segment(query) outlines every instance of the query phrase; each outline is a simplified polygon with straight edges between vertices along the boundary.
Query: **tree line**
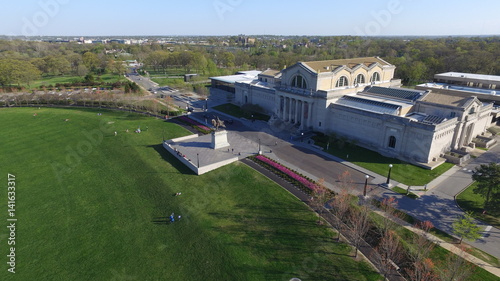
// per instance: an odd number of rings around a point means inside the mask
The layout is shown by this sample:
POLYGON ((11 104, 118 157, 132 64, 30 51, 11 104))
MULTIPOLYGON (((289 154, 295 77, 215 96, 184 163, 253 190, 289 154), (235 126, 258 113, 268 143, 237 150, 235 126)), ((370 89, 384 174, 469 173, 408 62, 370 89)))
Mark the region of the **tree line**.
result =
POLYGON ((83 77, 90 73, 98 75, 105 73, 121 74, 125 71, 123 60, 135 59, 145 64, 148 68, 160 73, 172 69, 181 69, 183 73, 195 72, 207 76, 222 75, 236 70, 265 69, 282 69, 299 61, 327 60, 371 56, 378 56, 397 66, 396 77, 401 79, 405 85, 411 85, 432 80, 434 74, 449 71, 455 71, 494 75, 500 75, 500 65, 496 62, 500 54, 500 37, 455 37, 425 38, 421 37, 405 38, 401 37, 385 38, 345 36, 325 37, 270 37, 258 38, 252 46, 245 45, 232 37, 210 38, 211 45, 167 44, 127 45, 115 43, 106 45, 100 44, 55 43, 13 40, 0 40, 0 85, 19 84, 27 85, 34 80, 44 76, 75 75, 83 77))

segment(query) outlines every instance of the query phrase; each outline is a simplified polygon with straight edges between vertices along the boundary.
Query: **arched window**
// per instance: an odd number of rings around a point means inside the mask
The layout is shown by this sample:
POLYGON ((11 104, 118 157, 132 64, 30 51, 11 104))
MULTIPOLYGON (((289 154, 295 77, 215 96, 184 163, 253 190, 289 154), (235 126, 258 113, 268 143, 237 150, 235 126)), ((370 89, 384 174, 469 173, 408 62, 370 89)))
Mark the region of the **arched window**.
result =
POLYGON ((358 74, 355 81, 355 84, 364 84, 365 82, 365 76, 362 74, 358 74))
POLYGON ((300 75, 296 75, 292 80, 292 87, 301 88, 306 89, 307 87, 307 83, 305 79, 300 75))
POLYGON ((395 148, 396 144, 396 137, 394 136, 390 136, 389 141, 388 147, 391 148, 395 148))
POLYGON ((378 72, 374 72, 371 78, 370 82, 379 82, 380 80, 380 74, 378 72))
POLYGON ((342 76, 337 80, 336 87, 343 87, 348 86, 348 82, 347 77, 343 76, 342 76))
POLYGON ((474 114, 475 112, 475 108, 473 107, 469 110, 469 114, 474 114))

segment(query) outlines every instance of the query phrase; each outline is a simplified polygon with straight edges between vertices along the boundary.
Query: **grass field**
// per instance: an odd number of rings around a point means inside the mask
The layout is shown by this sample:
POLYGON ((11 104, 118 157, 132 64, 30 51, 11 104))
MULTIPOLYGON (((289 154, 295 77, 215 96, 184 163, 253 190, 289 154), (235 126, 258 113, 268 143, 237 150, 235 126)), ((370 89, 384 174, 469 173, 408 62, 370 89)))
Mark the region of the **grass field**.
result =
MULTIPOLYGON (((160 145, 163 133, 167 139, 188 134, 184 129, 161 120, 123 112, 71 109, 0 108, 2 131, 0 138, 0 168, 3 182, 6 186, 8 173, 16 175, 16 275, 7 272, 7 199, 0 200, 1 219, 5 224, 0 229, 0 272, 0 280, 288 280, 295 276, 305 280, 380 280, 380 276, 365 263, 352 260, 350 247, 333 241, 334 234, 327 227, 316 225, 316 216, 303 204, 272 182, 244 165, 237 163, 197 177, 167 153, 160 145), (172 212, 183 217, 174 223, 167 223, 167 218, 172 212), (133 132, 139 125, 143 131, 140 135, 133 132), (182 196, 173 196, 177 192, 182 192, 182 196)), ((5 198, 8 189, 4 189, 1 198, 5 198)))
MULTIPOLYGON (((31 84, 31 88, 36 88, 42 86, 47 86, 51 85, 54 86, 59 83, 61 84, 79 82, 83 82, 84 78, 77 76, 55 76, 53 77, 44 77, 41 79, 36 81, 31 84)), ((115 74, 104 74, 99 76, 95 76, 96 82, 99 77, 105 83, 112 83, 118 81, 127 81, 123 76, 119 76, 115 74)))
POLYGON ((474 217, 483 221, 496 227, 500 227, 500 212, 490 211, 489 213, 483 214, 485 198, 480 195, 473 192, 473 190, 477 184, 474 183, 457 196, 457 202, 461 208, 467 211, 471 211, 474 217))
POLYGON ((454 166, 452 163, 444 163, 432 170, 425 169, 402 161, 398 159, 386 157, 376 152, 356 145, 350 144, 339 145, 335 144, 329 145, 328 150, 326 150, 327 142, 326 137, 319 137, 314 139, 318 145, 324 147, 326 152, 346 160, 364 168, 384 176, 388 175, 389 165, 390 164, 394 165, 391 171, 391 179, 410 186, 423 186, 428 183, 454 166))

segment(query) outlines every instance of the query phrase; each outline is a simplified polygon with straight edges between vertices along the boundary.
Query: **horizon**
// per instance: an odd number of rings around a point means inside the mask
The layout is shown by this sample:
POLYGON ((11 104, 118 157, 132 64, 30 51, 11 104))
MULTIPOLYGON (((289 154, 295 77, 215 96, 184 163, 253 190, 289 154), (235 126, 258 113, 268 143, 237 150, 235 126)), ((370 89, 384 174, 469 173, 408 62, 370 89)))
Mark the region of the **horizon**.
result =
POLYGON ((481 0, 479 4, 473 5, 468 1, 462 0, 432 1, 392 0, 376 1, 360 0, 360 5, 354 7, 348 3, 339 3, 323 0, 284 2, 272 2, 261 0, 248 1, 242 0, 214 0, 208 1, 196 0, 174 3, 156 0, 144 2, 111 0, 106 2, 93 0, 84 1, 68 0, 28 0, 21 2, 7 2, 0 12, 0 18, 5 22, 0 27, 0 33, 7 37, 22 36, 28 37, 51 36, 104 37, 108 36, 139 37, 176 36, 235 36, 243 34, 266 36, 316 36, 320 37, 345 36, 379 37, 414 36, 418 37, 475 36, 499 36, 500 20, 496 15, 500 2, 492 0, 481 0))

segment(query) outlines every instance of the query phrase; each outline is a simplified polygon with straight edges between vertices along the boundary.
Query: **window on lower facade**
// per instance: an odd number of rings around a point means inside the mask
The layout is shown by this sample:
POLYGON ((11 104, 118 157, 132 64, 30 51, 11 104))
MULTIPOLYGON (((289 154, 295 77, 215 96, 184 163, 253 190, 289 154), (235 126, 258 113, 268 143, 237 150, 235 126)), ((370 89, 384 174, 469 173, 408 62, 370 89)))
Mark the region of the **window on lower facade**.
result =
POLYGON ((392 136, 391 135, 389 139, 389 143, 388 147, 391 148, 395 148, 396 144, 396 137, 392 136))

